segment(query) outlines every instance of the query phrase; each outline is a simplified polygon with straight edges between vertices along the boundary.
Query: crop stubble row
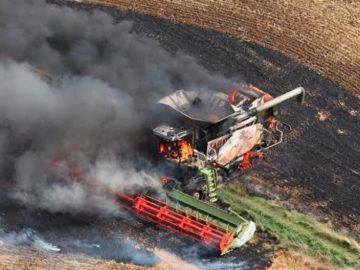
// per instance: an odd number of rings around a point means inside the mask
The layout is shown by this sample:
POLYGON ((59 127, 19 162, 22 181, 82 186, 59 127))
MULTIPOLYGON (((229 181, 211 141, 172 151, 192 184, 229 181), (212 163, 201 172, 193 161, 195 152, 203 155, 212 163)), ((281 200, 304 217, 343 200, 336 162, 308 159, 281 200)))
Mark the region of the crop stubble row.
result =
POLYGON ((117 6, 123 9, 129 9, 144 13, 148 13, 180 22, 194 24, 220 31, 235 37, 260 43, 278 50, 312 68, 322 75, 339 83, 344 87, 358 94, 360 93, 360 2, 305 0, 294 1, 276 0, 268 1, 202 0, 158 0, 154 1, 134 0, 86 0, 90 2, 99 3, 117 6))

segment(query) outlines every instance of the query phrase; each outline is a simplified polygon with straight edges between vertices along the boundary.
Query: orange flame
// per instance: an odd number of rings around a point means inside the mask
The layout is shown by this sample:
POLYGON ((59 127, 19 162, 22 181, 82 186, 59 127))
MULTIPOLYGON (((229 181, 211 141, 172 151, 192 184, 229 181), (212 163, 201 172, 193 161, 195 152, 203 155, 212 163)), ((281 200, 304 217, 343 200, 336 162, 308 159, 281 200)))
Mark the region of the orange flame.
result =
POLYGON ((173 159, 179 161, 177 162, 182 162, 187 160, 192 156, 193 152, 192 145, 187 140, 183 139, 172 143, 160 143, 159 146, 159 153, 163 155, 164 155, 164 157, 173 159))
POLYGON ((180 157, 180 161, 184 161, 188 159, 192 156, 193 152, 192 146, 191 145, 188 141, 184 140, 182 140, 178 141, 178 142, 180 157))
POLYGON ((161 143, 159 145, 159 153, 161 154, 165 153, 165 145, 161 143))

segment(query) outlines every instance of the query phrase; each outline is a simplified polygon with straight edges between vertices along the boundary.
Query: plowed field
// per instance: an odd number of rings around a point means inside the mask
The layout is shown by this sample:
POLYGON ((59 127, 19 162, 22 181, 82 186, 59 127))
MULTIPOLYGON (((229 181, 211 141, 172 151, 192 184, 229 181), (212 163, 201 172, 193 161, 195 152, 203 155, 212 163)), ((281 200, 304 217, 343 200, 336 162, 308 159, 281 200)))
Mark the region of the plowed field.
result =
POLYGON ((129 9, 139 12, 155 15, 183 23, 189 23, 216 30, 230 35, 234 37, 259 43, 273 48, 310 67, 326 77, 339 83, 344 87, 360 94, 360 1, 341 1, 305 0, 291 1, 273 0, 269 1, 219 0, 160 0, 154 1, 132 0, 91 0, 86 2, 95 2, 117 6, 123 9, 129 9))

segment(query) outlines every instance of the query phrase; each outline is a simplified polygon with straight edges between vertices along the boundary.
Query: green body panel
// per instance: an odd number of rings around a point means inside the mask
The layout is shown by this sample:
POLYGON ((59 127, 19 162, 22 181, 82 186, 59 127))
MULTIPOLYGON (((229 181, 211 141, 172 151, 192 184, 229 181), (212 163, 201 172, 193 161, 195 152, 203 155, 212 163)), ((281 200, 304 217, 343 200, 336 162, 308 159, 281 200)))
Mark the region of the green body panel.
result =
POLYGON ((237 216, 229 213, 217 207, 200 200, 181 191, 176 189, 171 190, 173 191, 168 191, 168 196, 177 202, 182 206, 189 209, 191 211, 195 212, 199 214, 203 217, 207 218, 212 221, 225 228, 235 231, 239 224, 244 223, 244 220, 237 216))
POLYGON ((228 231, 232 232, 233 237, 231 241, 227 243, 225 249, 220 253, 223 255, 231 251, 231 250, 244 244, 252 237, 254 233, 256 228, 254 223, 246 220, 240 216, 235 213, 230 213, 206 202, 198 200, 194 197, 187 194, 175 188, 167 192, 168 197, 177 202, 183 210, 187 211, 196 217, 213 223, 218 225, 228 231))

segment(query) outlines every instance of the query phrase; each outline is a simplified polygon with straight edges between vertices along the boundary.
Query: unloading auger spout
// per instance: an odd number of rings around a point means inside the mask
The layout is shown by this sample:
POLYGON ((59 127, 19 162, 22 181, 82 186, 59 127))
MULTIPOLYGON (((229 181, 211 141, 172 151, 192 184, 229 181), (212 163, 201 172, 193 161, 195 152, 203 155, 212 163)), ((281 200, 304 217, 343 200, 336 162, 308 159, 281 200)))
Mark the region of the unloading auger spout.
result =
POLYGON ((303 103, 305 98, 305 89, 302 87, 298 87, 290 91, 272 99, 248 111, 241 113, 242 112, 237 112, 230 115, 226 118, 236 117, 238 121, 242 121, 252 116, 254 116, 258 113, 264 111, 280 104, 292 98, 297 96, 298 98, 298 102, 303 103))

